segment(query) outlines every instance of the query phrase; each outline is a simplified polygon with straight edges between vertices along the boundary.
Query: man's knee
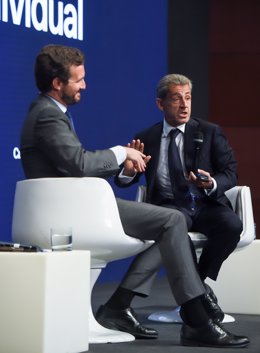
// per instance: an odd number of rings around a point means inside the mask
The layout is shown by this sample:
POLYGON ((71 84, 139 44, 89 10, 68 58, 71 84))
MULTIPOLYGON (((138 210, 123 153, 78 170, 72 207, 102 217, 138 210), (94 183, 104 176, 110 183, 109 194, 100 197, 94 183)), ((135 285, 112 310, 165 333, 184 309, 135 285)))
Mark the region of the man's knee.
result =
POLYGON ((183 231, 188 232, 186 219, 184 215, 181 211, 174 209, 166 209, 169 211, 168 214, 168 219, 166 225, 168 227, 174 228, 178 228, 182 230, 183 231))
POLYGON ((243 226, 241 221, 240 223, 236 224, 235 228, 234 226, 233 235, 233 240, 236 245, 240 240, 240 237, 243 230, 243 226))
POLYGON ((234 222, 230 222, 228 229, 229 227, 228 232, 230 238, 231 236, 234 242, 235 243, 239 242, 241 233, 242 233, 243 229, 243 225, 240 219, 238 218, 232 221, 234 222))

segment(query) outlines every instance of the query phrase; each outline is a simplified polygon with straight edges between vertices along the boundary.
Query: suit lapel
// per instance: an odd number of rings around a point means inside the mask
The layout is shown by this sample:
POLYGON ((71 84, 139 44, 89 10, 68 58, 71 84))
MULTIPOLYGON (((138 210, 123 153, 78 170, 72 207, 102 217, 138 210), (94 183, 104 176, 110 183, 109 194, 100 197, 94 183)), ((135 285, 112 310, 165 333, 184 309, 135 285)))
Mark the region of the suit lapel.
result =
POLYGON ((197 132, 199 125, 199 124, 196 120, 192 119, 191 118, 187 124, 186 123, 184 138, 184 159, 186 168, 188 173, 194 168, 195 154, 195 149, 194 136, 195 132, 197 132))

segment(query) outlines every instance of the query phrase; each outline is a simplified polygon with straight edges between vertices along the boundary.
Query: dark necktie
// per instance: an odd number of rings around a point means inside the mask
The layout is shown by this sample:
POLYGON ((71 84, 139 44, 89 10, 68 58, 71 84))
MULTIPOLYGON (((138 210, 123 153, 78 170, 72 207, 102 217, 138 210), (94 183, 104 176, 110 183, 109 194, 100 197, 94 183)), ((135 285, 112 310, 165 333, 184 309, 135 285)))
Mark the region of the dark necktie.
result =
POLYGON ((169 173, 172 186, 173 195, 174 195, 175 204, 179 206, 191 208, 191 195, 189 190, 189 186, 184 176, 183 169, 178 149, 175 142, 176 136, 182 132, 178 129, 174 129, 169 132, 170 140, 168 151, 168 161, 169 173))
POLYGON ((176 206, 183 207, 190 211, 193 213, 198 206, 198 202, 205 197, 205 195, 202 189, 199 189, 194 185, 186 180, 184 176, 183 169, 178 149, 175 140, 177 135, 182 132, 178 129, 174 129, 169 132, 170 140, 168 152, 168 165, 170 177, 174 199, 176 206))
POLYGON ((65 114, 66 114, 70 121, 71 127, 74 132, 75 130, 75 128, 73 120, 71 113, 67 110, 65 114))
POLYGON ((174 129, 169 132, 170 140, 168 152, 168 157, 169 171, 174 197, 179 198, 179 197, 183 198, 187 196, 189 189, 188 184, 184 176, 183 172, 183 168, 181 162, 180 155, 175 141, 176 137, 181 131, 178 129, 174 129))

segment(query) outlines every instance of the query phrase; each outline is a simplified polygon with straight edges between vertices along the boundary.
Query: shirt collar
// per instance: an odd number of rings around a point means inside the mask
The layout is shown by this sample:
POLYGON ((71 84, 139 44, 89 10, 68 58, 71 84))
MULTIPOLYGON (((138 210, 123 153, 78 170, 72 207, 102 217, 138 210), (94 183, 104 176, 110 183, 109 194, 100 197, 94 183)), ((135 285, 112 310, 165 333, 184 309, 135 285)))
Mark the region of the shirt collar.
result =
POLYGON ((47 96, 63 111, 61 112, 66 113, 67 109, 67 107, 52 97, 48 95, 47 96))
MULTIPOLYGON (((165 119, 164 117, 163 126, 163 132, 162 136, 165 137, 167 137, 171 130, 176 129, 173 126, 169 125, 165 119)), ((183 125, 179 125, 177 128, 183 133, 185 132, 185 128, 186 124, 182 124, 183 125)))

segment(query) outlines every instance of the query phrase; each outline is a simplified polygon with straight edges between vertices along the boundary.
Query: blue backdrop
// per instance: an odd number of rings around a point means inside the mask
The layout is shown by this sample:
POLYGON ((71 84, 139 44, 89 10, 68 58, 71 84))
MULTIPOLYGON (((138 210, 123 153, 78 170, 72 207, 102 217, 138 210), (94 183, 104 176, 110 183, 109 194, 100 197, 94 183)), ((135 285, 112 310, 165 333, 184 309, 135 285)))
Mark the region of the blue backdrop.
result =
MULTIPOLYGON (((167 71, 167 0, 77 0, 73 1, 39 0, 24 1, 0 0, 0 19, 1 115, 0 163, 1 167, 1 191, 0 240, 11 240, 11 227, 13 200, 16 181, 24 178, 19 157, 19 140, 20 130, 29 105, 37 94, 33 73, 35 57, 42 46, 51 43, 64 44, 78 47, 86 53, 86 72, 87 90, 83 93, 81 102, 72 108, 76 129, 85 147, 90 150, 107 148, 117 144, 126 144, 137 131, 159 120, 161 116, 155 105, 155 88, 158 81, 167 71)), ((117 196, 133 199, 137 188, 119 189, 110 181, 117 196)))

